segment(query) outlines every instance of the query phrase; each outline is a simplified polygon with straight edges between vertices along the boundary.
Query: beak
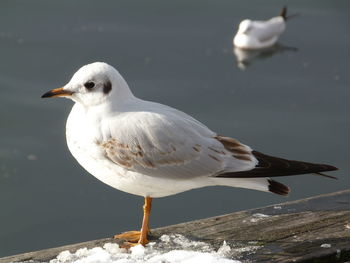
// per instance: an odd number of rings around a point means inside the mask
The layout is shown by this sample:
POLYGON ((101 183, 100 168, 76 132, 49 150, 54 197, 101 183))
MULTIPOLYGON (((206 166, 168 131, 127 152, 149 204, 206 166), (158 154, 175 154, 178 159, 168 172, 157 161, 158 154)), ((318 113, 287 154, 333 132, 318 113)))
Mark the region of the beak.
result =
POLYGON ((59 97, 70 96, 74 93, 71 91, 65 90, 62 88, 58 88, 47 92, 40 97, 42 98, 46 98, 59 97))

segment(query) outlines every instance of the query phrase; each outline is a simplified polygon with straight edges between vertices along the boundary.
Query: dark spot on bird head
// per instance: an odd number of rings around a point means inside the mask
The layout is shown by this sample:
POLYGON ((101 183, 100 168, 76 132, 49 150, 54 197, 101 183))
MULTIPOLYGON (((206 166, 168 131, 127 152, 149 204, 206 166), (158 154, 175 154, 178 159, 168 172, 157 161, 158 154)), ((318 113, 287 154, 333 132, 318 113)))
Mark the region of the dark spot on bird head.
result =
POLYGON ((110 81, 108 80, 104 83, 103 88, 103 93, 107 95, 111 90, 112 89, 112 85, 110 81))

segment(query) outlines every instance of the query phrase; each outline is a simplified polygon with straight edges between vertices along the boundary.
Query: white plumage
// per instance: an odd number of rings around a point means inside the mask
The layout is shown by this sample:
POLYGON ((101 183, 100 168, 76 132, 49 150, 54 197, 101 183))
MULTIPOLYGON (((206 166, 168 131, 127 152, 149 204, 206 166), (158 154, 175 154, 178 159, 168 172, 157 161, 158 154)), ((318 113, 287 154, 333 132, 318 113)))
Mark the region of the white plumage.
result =
POLYGON ((132 94, 127 84, 120 74, 112 67, 104 63, 97 62, 82 67, 72 78, 55 96, 63 96, 72 99, 75 103, 67 120, 66 129, 67 142, 69 149, 78 162, 91 174, 105 183, 120 190, 140 196, 159 197, 170 195, 196 188, 215 185, 224 185, 268 191, 268 178, 216 178, 215 176, 224 173, 251 170, 256 166, 257 162, 249 147, 230 138, 232 146, 231 150, 219 140, 217 134, 198 121, 186 114, 173 108, 160 104, 139 99, 132 94), (94 88, 86 88, 88 82, 93 82, 94 88))
POLYGON ((264 21, 255 21, 247 19, 242 21, 239 26, 238 31, 233 40, 234 46, 244 49, 261 49, 269 47, 275 44, 281 34, 285 31, 286 25, 286 17, 281 15, 280 16, 274 17, 268 20, 264 21))

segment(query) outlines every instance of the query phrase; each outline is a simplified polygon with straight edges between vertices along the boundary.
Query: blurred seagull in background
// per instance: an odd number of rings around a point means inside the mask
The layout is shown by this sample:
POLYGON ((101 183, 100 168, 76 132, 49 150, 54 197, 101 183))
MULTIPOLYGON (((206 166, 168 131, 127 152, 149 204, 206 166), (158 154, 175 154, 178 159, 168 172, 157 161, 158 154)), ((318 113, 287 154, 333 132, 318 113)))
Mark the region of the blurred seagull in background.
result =
POLYGON ((269 156, 254 150, 235 139, 217 134, 200 122, 185 113, 165 105, 139 99, 133 95, 126 82, 116 69, 106 63, 96 62, 82 67, 76 72, 68 83, 61 88, 54 89, 42 95, 43 98, 62 97, 72 99, 75 103, 68 117, 66 125, 66 137, 69 150, 82 167, 104 183, 122 191, 144 197, 145 201, 144 214, 141 231, 132 231, 114 236, 127 241, 129 245, 148 243, 149 225, 152 198, 164 197, 197 188, 219 185, 245 188, 285 195, 289 193, 289 187, 269 178, 273 177, 312 173, 324 175, 320 172, 337 170, 334 166, 295 161, 269 156))
POLYGON ((243 49, 261 49, 273 46, 277 41, 280 35, 285 31, 286 25, 286 21, 290 18, 296 15, 287 16, 287 8, 283 7, 279 15, 268 20, 264 21, 255 21, 247 19, 242 21, 239 26, 238 31, 233 40, 233 43, 235 47, 243 49))

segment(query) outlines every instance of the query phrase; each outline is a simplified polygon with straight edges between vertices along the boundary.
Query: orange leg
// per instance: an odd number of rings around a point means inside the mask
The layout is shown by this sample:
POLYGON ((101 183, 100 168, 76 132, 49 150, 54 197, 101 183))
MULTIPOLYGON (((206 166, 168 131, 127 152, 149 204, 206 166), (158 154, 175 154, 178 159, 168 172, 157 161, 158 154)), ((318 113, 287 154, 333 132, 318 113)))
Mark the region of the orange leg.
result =
POLYGON ((148 197, 145 197, 145 203, 143 207, 144 214, 143 218, 141 231, 131 231, 120 234, 114 236, 114 238, 119 239, 123 239, 130 243, 130 246, 138 244, 146 245, 148 242, 147 236, 150 232, 149 223, 149 219, 151 208, 152 198, 148 197))
POLYGON ((138 240, 138 244, 142 244, 143 246, 149 242, 147 238, 147 236, 150 232, 149 223, 149 219, 151 210, 152 198, 148 197, 145 197, 145 203, 143 207, 144 214, 142 224, 140 239, 138 240))

